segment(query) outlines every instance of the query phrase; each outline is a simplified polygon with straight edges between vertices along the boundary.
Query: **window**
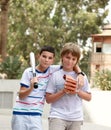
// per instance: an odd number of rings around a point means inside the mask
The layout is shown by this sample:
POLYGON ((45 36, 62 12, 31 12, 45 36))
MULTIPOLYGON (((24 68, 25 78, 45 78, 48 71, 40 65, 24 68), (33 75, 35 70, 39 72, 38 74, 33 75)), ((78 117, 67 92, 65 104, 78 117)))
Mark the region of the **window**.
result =
POLYGON ((101 47, 97 47, 96 50, 96 52, 102 52, 102 51, 101 47))
POLYGON ((0 92, 0 108, 4 109, 3 108, 11 109, 13 106, 13 92, 0 92))
POLYGON ((94 52, 97 53, 101 53, 102 51, 102 43, 100 42, 95 42, 94 45, 94 52))
POLYGON ((95 69, 98 71, 100 70, 100 65, 98 65, 100 64, 96 65, 95 69))

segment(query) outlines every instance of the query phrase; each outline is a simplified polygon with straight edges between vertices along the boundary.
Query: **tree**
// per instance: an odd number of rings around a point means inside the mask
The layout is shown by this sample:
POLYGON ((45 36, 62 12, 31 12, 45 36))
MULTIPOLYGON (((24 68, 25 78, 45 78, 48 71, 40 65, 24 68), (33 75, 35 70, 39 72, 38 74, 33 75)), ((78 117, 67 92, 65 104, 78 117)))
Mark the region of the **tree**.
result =
POLYGON ((6 57, 6 49, 7 35, 7 27, 8 13, 9 0, 1 0, 0 3, 0 11, 1 9, 0 14, 0 54, 3 59, 6 57))
MULTIPOLYGON (((17 55, 22 57, 23 61, 28 61, 29 57, 29 52, 32 51, 36 51, 42 46, 48 44, 52 45, 56 49, 57 53, 56 54, 56 62, 60 61, 59 60, 60 51, 65 42, 70 42, 79 43, 80 47, 84 49, 88 42, 87 41, 91 34, 97 33, 100 31, 100 27, 104 24, 104 19, 107 15, 108 11, 104 9, 108 3, 108 0, 96 0, 98 1, 92 0, 93 1, 86 0, 80 1, 82 0, 63 0, 65 1, 59 0, 26 0, 10 0, 9 4, 8 23, 8 33, 7 52, 9 56, 13 56, 17 55)), ((85 60, 86 64, 82 60, 81 64, 82 62, 86 67, 83 68, 87 68, 88 63, 87 59, 89 58, 89 53, 83 53, 85 54, 83 60, 85 60)))
POLYGON ((71 41, 74 42, 78 42, 78 38, 79 40, 81 45, 85 47, 88 37, 93 33, 98 33, 100 29, 99 28, 100 25, 103 25, 103 20, 106 16, 107 15, 107 11, 102 13, 99 12, 99 8, 104 9, 107 4, 108 0, 103 1, 99 0, 97 2, 93 0, 91 1, 85 1, 87 0, 81 1, 80 0, 74 1, 72 0, 68 1, 64 0, 64 2, 62 1, 56 0, 57 4, 57 8, 56 6, 54 17, 50 18, 50 14, 53 9, 54 5, 55 4, 53 0, 30 1, 20 0, 14 1, 16 0, 12 0, 10 1, 9 20, 9 30, 10 32, 8 36, 8 49, 10 54, 18 53, 22 54, 25 59, 28 59, 26 58, 32 46, 36 45, 41 46, 45 44, 51 44, 59 51, 65 42, 71 41))

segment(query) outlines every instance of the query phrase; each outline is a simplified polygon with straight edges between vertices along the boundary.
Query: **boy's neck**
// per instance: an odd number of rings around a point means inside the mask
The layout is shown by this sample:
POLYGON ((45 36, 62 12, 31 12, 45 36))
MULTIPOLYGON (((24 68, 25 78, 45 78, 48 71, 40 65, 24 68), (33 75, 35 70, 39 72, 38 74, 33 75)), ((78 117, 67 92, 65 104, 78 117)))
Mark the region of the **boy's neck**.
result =
POLYGON ((71 69, 67 69, 63 67, 63 70, 67 72, 71 72, 75 70, 71 69))
POLYGON ((48 69, 46 68, 41 67, 43 66, 38 65, 37 64, 36 68, 38 71, 43 72, 46 70, 48 69))

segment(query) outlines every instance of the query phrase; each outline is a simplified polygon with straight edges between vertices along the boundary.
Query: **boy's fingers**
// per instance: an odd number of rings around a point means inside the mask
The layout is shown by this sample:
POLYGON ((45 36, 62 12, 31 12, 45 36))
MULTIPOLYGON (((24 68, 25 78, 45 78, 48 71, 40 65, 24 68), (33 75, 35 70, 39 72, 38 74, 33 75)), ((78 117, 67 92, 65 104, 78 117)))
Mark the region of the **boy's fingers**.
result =
POLYGON ((75 94, 76 92, 76 90, 73 90, 69 88, 69 89, 66 88, 64 89, 65 93, 70 94, 75 94))
POLYGON ((78 86, 81 87, 84 85, 84 76, 80 75, 79 74, 77 78, 78 84, 78 86))
POLYGON ((66 80, 70 79, 74 80, 72 76, 68 75, 64 75, 63 78, 66 80))
POLYGON ((71 76, 69 75, 64 75, 63 77, 67 83, 69 82, 75 84, 78 82, 71 76))

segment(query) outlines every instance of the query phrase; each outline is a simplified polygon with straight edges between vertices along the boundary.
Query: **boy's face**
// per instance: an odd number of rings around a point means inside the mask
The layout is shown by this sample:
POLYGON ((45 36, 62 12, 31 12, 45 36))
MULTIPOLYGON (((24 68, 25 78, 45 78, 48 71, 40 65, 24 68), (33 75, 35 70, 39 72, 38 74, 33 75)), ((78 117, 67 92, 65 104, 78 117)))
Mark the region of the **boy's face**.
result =
POLYGON ((40 54, 42 55, 39 55, 38 61, 39 59, 39 64, 44 70, 48 68, 52 63, 53 65, 54 58, 54 54, 50 52, 46 51, 44 51, 40 54))
POLYGON ((72 71, 74 66, 76 65, 77 61, 77 57, 72 55, 71 53, 67 53, 69 54, 64 54, 66 55, 62 56, 62 61, 63 69, 67 71, 72 71))

